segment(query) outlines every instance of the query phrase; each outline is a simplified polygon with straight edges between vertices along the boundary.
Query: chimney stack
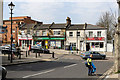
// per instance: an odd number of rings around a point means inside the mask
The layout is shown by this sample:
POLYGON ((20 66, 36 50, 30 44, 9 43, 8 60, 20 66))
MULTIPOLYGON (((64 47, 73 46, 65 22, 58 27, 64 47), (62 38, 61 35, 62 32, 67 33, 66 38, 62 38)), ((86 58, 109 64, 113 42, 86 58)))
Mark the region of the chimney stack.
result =
POLYGON ((68 16, 66 20, 66 25, 71 25, 71 20, 68 16))

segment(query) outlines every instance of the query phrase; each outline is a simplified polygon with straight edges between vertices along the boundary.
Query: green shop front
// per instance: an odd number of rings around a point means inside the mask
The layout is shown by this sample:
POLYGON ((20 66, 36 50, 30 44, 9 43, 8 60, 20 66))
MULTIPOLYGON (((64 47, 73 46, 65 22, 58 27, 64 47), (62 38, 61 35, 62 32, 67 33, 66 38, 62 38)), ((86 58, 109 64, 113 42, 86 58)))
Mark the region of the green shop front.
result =
POLYGON ((56 49, 64 49, 64 45, 65 37, 49 37, 51 38, 47 37, 39 37, 37 38, 36 38, 34 42, 35 42, 35 45, 39 45, 47 49, 49 48, 56 49))

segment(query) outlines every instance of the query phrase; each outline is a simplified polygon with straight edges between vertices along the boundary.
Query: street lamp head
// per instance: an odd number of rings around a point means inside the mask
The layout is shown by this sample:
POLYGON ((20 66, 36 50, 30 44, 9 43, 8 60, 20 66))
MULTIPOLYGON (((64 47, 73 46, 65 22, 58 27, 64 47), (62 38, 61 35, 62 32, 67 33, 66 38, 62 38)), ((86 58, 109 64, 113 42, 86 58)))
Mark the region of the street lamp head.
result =
POLYGON ((15 5, 11 2, 9 5, 8 3, 8 5, 11 11, 12 10, 13 10, 15 5))

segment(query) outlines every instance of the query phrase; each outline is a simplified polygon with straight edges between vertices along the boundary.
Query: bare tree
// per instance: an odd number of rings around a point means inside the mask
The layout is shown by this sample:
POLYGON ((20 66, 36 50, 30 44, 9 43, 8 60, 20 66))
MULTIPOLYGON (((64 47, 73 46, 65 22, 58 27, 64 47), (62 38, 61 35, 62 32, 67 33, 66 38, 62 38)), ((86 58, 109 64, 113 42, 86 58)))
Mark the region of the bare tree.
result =
POLYGON ((109 12, 110 11, 103 13, 100 17, 97 23, 96 24, 96 25, 100 25, 99 26, 107 28, 107 36, 108 40, 114 39, 113 38, 113 36, 115 32, 115 28, 117 25, 117 18, 116 13, 111 12, 113 11, 109 12))

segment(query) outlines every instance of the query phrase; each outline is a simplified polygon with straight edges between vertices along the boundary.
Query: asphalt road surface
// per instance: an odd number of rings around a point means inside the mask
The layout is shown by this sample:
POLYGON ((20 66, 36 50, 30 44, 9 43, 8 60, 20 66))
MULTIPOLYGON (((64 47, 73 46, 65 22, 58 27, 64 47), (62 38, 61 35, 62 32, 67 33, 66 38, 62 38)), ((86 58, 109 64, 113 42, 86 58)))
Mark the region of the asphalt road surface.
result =
POLYGON ((109 60, 93 60, 93 62, 95 65, 97 69, 96 74, 92 76, 88 76, 87 73, 88 69, 86 68, 84 62, 85 64, 85 60, 82 60, 80 57, 72 55, 73 56, 66 56, 59 59, 55 61, 40 62, 28 64, 24 64, 11 66, 7 66, 6 69, 8 70, 7 79, 8 80, 35 80, 39 79, 37 80, 45 80, 49 79, 50 80, 54 80, 56 78, 60 78, 56 80, 63 80, 68 78, 70 80, 70 79, 72 80, 72 78, 76 78, 76 80, 80 78, 88 79, 89 78, 95 79, 100 77, 105 72, 110 68, 112 67, 113 63, 113 61, 108 59, 109 60))

